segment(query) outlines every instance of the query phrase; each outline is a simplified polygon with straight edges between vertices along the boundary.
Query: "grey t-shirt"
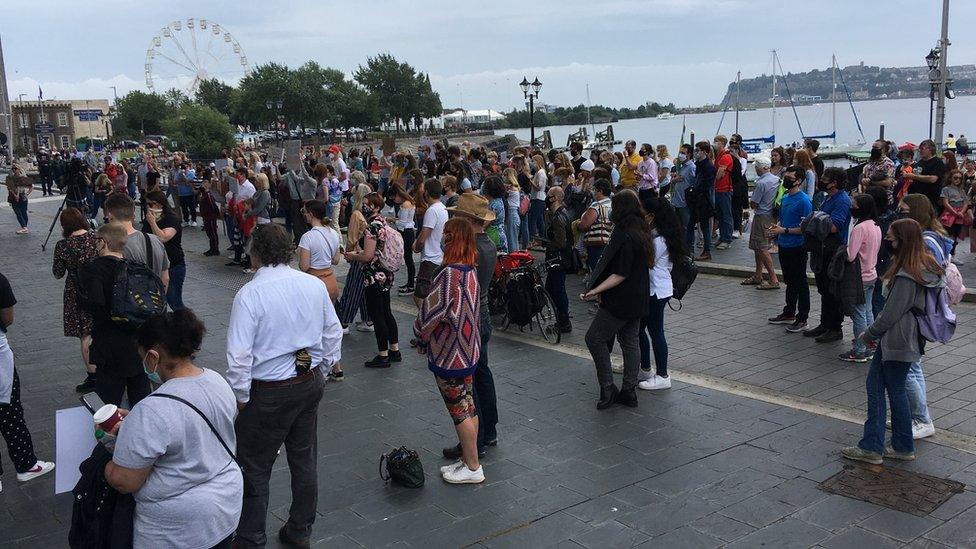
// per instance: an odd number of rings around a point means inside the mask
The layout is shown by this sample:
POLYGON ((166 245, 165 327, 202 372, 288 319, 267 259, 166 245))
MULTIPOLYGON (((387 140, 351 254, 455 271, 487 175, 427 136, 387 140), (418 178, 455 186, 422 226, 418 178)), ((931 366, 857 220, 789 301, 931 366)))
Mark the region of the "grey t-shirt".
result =
POLYGON ((767 172, 757 180, 750 201, 757 204, 757 208, 755 212, 758 215, 768 215, 772 213, 775 204, 775 200, 780 184, 779 178, 771 173, 767 172))
MULTIPOLYGON (((238 525, 242 506, 243 480, 241 471, 203 419, 182 402, 150 396, 140 401, 122 422, 112 461, 123 467, 137 469, 152 467, 146 482, 135 494, 134 547, 210 548, 231 535, 238 525)), ((204 369, 202 375, 172 379, 164 383, 156 392, 178 396, 193 404, 208 418, 232 451, 237 447, 233 421, 237 413, 235 396, 224 378, 212 370, 204 369)))
MULTIPOLYGON (((147 260, 145 239, 142 232, 137 231, 128 236, 124 249, 124 257, 129 260, 148 264, 147 260)), ((153 270, 157 276, 161 276, 162 271, 170 268, 169 260, 163 243, 154 235, 148 235, 153 248, 153 270)))

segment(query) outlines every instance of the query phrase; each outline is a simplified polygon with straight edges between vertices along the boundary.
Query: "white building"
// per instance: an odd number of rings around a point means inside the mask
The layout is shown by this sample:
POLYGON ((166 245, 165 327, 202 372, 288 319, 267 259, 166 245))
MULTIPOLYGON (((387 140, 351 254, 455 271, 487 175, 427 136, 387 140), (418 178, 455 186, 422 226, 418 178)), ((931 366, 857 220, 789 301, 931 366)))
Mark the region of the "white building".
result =
POLYGON ((466 126, 477 125, 485 125, 501 121, 506 115, 490 109, 476 110, 458 109, 443 116, 443 123, 445 127, 462 125, 466 126))

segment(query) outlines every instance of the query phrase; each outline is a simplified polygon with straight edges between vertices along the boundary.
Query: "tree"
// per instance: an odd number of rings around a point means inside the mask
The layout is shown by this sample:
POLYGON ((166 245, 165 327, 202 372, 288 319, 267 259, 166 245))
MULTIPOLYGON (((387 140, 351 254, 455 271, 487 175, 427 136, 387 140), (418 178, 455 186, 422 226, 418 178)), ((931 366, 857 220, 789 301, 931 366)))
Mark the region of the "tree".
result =
POLYGON ((195 103, 187 103, 162 122, 163 131, 167 137, 176 142, 178 147, 199 156, 211 158, 217 157, 222 149, 233 147, 235 143, 234 130, 229 121, 227 116, 208 106, 195 103))
POLYGON ((178 109, 190 102, 189 97, 181 90, 174 88, 172 88, 163 93, 163 99, 170 108, 174 109, 178 109))
POLYGON ((354 75, 355 80, 367 89, 375 98, 381 120, 395 122, 399 132, 400 122, 410 122, 420 111, 424 88, 419 81, 417 72, 410 64, 398 62, 392 55, 384 53, 367 59, 365 66, 360 65, 354 75))
POLYGON ((374 96, 354 82, 345 80, 335 85, 330 91, 335 100, 333 117, 330 119, 332 128, 348 128, 352 127, 365 128, 376 127, 381 121, 378 106, 374 96))
POLYGON ((278 114, 285 115, 294 103, 294 97, 289 97, 290 71, 287 66, 276 63, 270 63, 256 66, 239 84, 236 104, 234 114, 236 119, 250 125, 266 125, 272 122, 278 114), (281 100, 283 104, 281 111, 277 109, 276 102, 281 100), (273 105, 270 110, 267 106, 269 102, 273 105))
POLYGON ((161 132, 161 124, 163 120, 172 114, 173 110, 162 96, 133 90, 118 100, 116 116, 113 122, 114 133, 119 137, 138 139, 142 136, 149 134, 157 134, 161 132))
POLYGON ((231 117, 233 112, 234 95, 238 92, 235 88, 227 84, 216 79, 209 79, 201 81, 195 95, 195 99, 198 103, 208 106, 221 113, 231 117))

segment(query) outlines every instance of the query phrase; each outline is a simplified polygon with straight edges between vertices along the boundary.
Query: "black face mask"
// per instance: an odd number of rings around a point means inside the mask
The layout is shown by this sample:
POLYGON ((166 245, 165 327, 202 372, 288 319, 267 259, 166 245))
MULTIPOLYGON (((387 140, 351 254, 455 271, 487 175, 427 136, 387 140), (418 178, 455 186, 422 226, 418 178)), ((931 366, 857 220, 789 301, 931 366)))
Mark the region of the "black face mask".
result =
POLYGON ((909 218, 910 214, 906 212, 902 212, 901 211, 897 212, 896 217, 898 219, 905 219, 909 218))
POLYGON ((872 147, 871 152, 871 158, 875 160, 880 159, 882 155, 882 151, 881 149, 876 147, 872 147))

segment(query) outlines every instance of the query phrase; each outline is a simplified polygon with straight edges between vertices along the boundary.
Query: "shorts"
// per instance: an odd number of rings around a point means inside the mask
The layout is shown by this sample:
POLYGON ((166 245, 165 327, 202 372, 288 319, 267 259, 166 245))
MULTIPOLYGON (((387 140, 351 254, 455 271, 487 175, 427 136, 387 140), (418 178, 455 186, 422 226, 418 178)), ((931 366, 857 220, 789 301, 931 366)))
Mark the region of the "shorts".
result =
POLYGON ((753 218, 748 247, 752 250, 757 251, 768 251, 772 246, 773 240, 766 236, 766 232, 775 222, 774 216, 768 214, 756 214, 753 218))
POLYGON ((435 374, 435 378, 437 386, 455 426, 467 419, 477 417, 473 394, 473 374, 462 377, 442 377, 435 374))
POLYGON ((418 299, 425 299, 429 293, 432 281, 435 276, 439 266, 435 263, 428 261, 422 261, 416 275, 414 289, 414 297, 418 299))

